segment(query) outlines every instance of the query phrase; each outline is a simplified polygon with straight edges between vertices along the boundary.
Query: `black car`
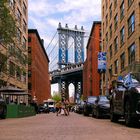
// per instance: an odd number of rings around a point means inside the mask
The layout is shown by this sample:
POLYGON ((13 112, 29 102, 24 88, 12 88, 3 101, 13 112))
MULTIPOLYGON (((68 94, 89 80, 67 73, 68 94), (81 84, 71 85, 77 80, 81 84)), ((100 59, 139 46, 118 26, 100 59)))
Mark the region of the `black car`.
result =
POLYGON ((89 116, 87 115, 92 114, 93 110, 93 103, 94 105, 97 98, 96 96, 89 96, 88 95, 87 100, 83 101, 85 102, 83 108, 83 113, 85 116, 89 116))
POLYGON ((80 101, 77 105, 76 112, 80 114, 83 113, 84 106, 85 102, 84 101, 80 101))
POLYGON ((44 105, 46 104, 41 104, 39 105, 38 106, 38 113, 49 113, 50 111, 48 107, 49 106, 44 105))
POLYGON ((106 97, 108 96, 100 96, 102 95, 98 96, 95 102, 95 104, 93 104, 93 109, 92 116, 96 116, 94 117, 98 118, 106 116, 109 116, 110 114, 110 103, 108 98, 106 97))
POLYGON ((5 101, 0 97, 0 117, 1 119, 5 119, 6 117, 7 109, 5 101))
POLYGON ((112 122, 114 122, 118 121, 118 119, 123 117, 125 120, 125 124, 128 126, 132 126, 134 124, 139 122, 140 116, 140 73, 128 73, 130 74, 126 75, 122 81, 118 81, 115 88, 114 88, 113 92, 111 96, 110 105, 110 111, 111 115, 110 117, 112 122))

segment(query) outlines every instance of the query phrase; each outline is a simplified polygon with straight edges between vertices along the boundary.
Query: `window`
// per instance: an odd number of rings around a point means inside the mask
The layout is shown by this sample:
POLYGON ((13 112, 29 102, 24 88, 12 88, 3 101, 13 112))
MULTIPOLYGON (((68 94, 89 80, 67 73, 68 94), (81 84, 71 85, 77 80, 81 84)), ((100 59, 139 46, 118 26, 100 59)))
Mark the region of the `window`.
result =
POLYGON ((21 0, 17 0, 20 5, 21 5, 21 0))
POLYGON ((123 27, 120 32, 120 42, 122 46, 125 40, 125 31, 124 27, 123 27))
POLYGON ((128 6, 129 8, 132 4, 134 0, 128 0, 128 6))
POLYGON ((110 20, 112 17, 112 4, 111 4, 109 9, 110 15, 110 20))
POLYGON ((108 25, 108 13, 106 16, 106 28, 108 25))
POLYGON ((116 37, 114 41, 114 42, 115 54, 118 50, 118 37, 116 37))
POLYGON ((128 35, 130 35, 134 32, 135 28, 135 17, 134 13, 129 17, 128 22, 128 35))
POLYGON ((29 70, 28 73, 28 77, 31 77, 32 75, 31 70, 29 70))
POLYGON ((28 53, 31 53, 31 48, 32 47, 28 46, 28 53))
POLYGON ((31 42, 31 37, 28 37, 28 42, 31 42))
POLYGON ((110 78, 111 77, 112 77, 113 72, 112 69, 112 64, 109 69, 110 78))
POLYGON ((26 34, 26 32, 27 25, 24 19, 23 22, 23 29, 26 34))
POLYGON ((117 13, 114 19, 114 28, 116 31, 118 24, 118 15, 117 13))
POLYGON ((135 44, 133 43, 128 49, 128 63, 131 64, 135 61, 135 44))
POLYGON ((21 40, 21 32, 18 28, 17 30, 17 38, 20 43, 21 40))
POLYGON ((122 20, 124 17, 124 1, 123 1, 120 7, 120 19, 122 20))
POLYGON ((116 60, 114 64, 115 68, 115 71, 114 71, 116 75, 118 72, 118 60, 116 60))
POLYGON ((108 1, 105 2, 106 6, 106 10, 108 6, 108 1))
POLYGON ((9 6, 10 6, 13 11, 14 9, 15 4, 14 0, 9 0, 9 6))
POLYGON ((102 49, 102 42, 100 41, 99 47, 99 51, 103 50, 102 49))
POLYGON ((102 10, 103 8, 102 12, 103 18, 104 16, 104 5, 103 7, 102 10))
POLYGON ((23 71, 23 82, 26 83, 26 73, 27 72, 23 71))
POLYGON ((108 43, 108 31, 106 34, 106 43, 108 43))
POLYGON ((15 64, 14 63, 10 61, 9 64, 9 73, 11 76, 15 76, 15 64))
POLYGON ((23 37, 23 48, 26 48, 26 39, 27 38, 23 37))
POLYGON ((112 37, 112 23, 110 26, 110 40, 112 37))
POLYGON ((28 89, 31 90, 32 90, 32 84, 30 83, 28 83, 28 89))
POLYGON ((13 56, 15 55, 15 44, 13 43, 12 42, 9 46, 9 54, 13 56))
POLYGON ((114 9, 116 9, 117 5, 117 0, 114 0, 114 9))
POLYGON ((121 60, 120 64, 121 62, 121 70, 124 70, 125 66, 125 53, 123 53, 120 57, 120 62, 121 60))
POLYGON ((111 45, 109 50, 110 54, 110 60, 112 57, 112 45, 111 45))
POLYGON ((0 74, 2 72, 6 72, 7 68, 7 58, 4 54, 0 53, 0 74))
POLYGON ((104 33, 104 22, 103 24, 103 35, 104 33))
POLYGON ((16 77, 19 81, 21 78, 21 70, 19 66, 17 66, 16 69, 16 77))
POLYGON ((24 15, 26 15, 27 9, 27 8, 24 2, 23 4, 23 9, 24 15))
POLYGON ((17 19, 19 24, 21 24, 21 14, 18 8, 17 11, 17 19))

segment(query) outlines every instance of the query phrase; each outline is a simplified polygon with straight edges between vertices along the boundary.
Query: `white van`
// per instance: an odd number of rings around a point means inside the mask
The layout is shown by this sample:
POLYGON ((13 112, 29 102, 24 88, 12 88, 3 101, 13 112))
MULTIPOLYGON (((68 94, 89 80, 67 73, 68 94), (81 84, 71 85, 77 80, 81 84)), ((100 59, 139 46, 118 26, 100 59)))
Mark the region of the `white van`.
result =
POLYGON ((48 106, 48 109, 49 107, 50 112, 55 112, 55 101, 51 99, 47 99, 49 100, 44 100, 44 105, 47 106, 48 106))

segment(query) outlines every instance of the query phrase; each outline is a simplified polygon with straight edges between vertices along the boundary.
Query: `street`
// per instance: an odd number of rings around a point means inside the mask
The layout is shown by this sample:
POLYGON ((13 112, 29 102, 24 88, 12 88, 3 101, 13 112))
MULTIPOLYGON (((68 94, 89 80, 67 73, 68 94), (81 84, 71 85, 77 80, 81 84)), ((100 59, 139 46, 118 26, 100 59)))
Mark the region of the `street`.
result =
POLYGON ((0 140, 139 140, 140 138, 140 125, 136 128, 131 128, 127 127, 122 123, 113 123, 108 119, 97 119, 90 117, 85 117, 85 116, 74 113, 70 113, 70 115, 69 116, 65 116, 61 115, 57 116, 56 115, 55 113, 50 113, 48 114, 39 114, 35 116, 31 117, 22 118, 14 119, 10 119, 0 120, 0 140))

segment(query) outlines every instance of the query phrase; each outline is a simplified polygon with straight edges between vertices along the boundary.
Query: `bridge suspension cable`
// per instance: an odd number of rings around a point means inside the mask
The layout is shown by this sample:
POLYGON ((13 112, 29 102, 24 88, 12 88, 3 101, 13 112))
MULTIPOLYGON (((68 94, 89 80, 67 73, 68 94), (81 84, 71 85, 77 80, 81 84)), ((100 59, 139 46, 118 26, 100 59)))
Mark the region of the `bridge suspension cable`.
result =
POLYGON ((57 46, 58 42, 58 39, 56 43, 54 46, 50 52, 49 52, 48 56, 50 56, 53 51, 57 46))
POLYGON ((47 47, 47 50, 53 41, 57 33, 57 31, 56 31, 51 40, 47 47))

